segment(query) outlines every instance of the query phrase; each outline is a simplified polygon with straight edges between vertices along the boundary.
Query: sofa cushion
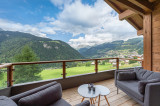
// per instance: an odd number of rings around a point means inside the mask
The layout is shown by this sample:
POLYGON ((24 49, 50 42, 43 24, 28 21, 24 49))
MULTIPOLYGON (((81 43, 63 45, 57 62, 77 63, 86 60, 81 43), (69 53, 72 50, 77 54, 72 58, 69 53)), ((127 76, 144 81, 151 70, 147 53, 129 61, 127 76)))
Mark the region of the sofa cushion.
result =
POLYGON ((119 72, 117 78, 119 81, 131 80, 135 80, 136 78, 136 73, 134 72, 119 72))
POLYGON ((18 101, 22 98, 30 95, 38 92, 47 88, 56 84, 58 83, 55 81, 53 82, 52 82, 48 84, 46 84, 44 85, 33 89, 19 94, 14 96, 10 97, 14 102, 18 104, 18 101))
POLYGON ((36 93, 29 96, 24 97, 20 99, 18 103, 19 105, 20 106, 28 106, 32 105, 37 106, 42 106, 40 105, 46 106, 50 105, 50 104, 55 102, 60 99, 61 99, 62 95, 62 91, 61 86, 60 84, 56 84, 52 86, 36 93))
POLYGON ((141 94, 145 94, 145 88, 148 83, 153 83, 160 82, 160 79, 150 79, 152 80, 147 80, 139 81, 138 84, 138 89, 141 94))
POLYGON ((72 106, 70 104, 63 99, 61 99, 55 102, 48 106, 72 106))
POLYGON ((137 80, 147 80, 147 78, 154 72, 150 71, 137 67, 136 66, 134 71, 136 72, 136 76, 137 80))
POLYGON ((147 80, 156 79, 160 79, 160 72, 152 72, 152 73, 147 79, 147 80))
POLYGON ((17 104, 11 99, 5 96, 0 96, 0 106, 17 106, 17 104))
POLYGON ((134 80, 130 81, 117 81, 117 85, 122 89, 124 90, 122 91, 125 91, 134 97, 138 99, 143 102, 144 98, 144 94, 143 96, 138 90, 138 81, 137 80, 133 81, 134 80))

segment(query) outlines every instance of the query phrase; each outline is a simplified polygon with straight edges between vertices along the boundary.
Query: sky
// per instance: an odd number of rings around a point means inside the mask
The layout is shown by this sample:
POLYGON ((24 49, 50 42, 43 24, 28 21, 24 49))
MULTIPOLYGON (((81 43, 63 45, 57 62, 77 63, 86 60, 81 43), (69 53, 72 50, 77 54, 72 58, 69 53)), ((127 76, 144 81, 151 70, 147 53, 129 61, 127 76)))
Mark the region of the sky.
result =
POLYGON ((37 36, 50 38, 54 40, 61 40, 66 42, 75 48, 86 47, 92 46, 100 44, 117 40, 126 40, 132 38, 137 37, 136 31, 128 22, 124 21, 119 21, 118 14, 103 0, 0 0, 0 26, 3 30, 14 31, 18 31, 32 34, 37 36))

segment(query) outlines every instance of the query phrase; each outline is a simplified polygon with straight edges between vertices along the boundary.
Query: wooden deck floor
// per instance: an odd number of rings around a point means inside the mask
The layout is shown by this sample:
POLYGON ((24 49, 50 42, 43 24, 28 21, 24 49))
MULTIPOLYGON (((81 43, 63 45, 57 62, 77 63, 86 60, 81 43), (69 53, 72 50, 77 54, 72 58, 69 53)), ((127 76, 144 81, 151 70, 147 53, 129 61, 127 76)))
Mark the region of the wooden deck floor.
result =
MULTIPOLYGON (((116 89, 117 89, 114 84, 114 79, 109 79, 109 80, 98 82, 93 84, 98 85, 102 85, 108 87, 110 89, 110 93, 107 97, 109 102, 111 106, 140 106, 139 104, 128 96, 126 94, 119 90, 119 94, 117 96, 117 92, 116 89)), ((82 97, 78 94, 77 89, 78 87, 74 88, 68 89, 67 90, 63 90, 63 99, 64 99, 72 105, 74 106, 76 104, 80 103, 82 99, 82 97)), ((100 106, 107 106, 107 103, 104 97, 101 97, 101 99, 100 106)), ((95 106, 98 106, 98 102, 97 100, 95 106)))

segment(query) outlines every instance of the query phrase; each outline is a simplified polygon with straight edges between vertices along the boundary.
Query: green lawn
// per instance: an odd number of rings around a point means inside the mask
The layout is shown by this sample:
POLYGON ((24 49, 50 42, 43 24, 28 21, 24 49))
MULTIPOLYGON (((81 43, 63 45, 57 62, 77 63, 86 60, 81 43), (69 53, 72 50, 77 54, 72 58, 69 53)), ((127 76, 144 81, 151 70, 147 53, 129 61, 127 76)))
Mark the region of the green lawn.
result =
MULTIPOLYGON (((79 66, 75 67, 67 68, 66 69, 67 76, 80 75, 78 74, 94 73, 95 71, 95 66, 93 65, 89 65, 91 66, 79 66)), ((45 69, 40 73, 38 74, 41 76, 42 80, 52 79, 57 78, 62 78, 62 68, 60 69, 45 69)), ((2 73, 4 74, 1 74, 0 79, 0 89, 5 88, 7 84, 6 82, 7 80, 7 72, 5 71, 3 72, 2 73)), ((107 63, 104 65, 100 65, 99 63, 98 67, 98 71, 102 71, 107 70, 116 69, 116 67, 113 67, 111 63, 107 63)), ((120 66, 120 69, 125 68, 140 66, 140 64, 136 63, 132 64, 127 64, 120 66)))
MULTIPOLYGON (((93 65, 89 66, 81 66, 69 68, 66 69, 67 76, 70 76, 82 74, 91 73, 95 72, 95 66, 93 65)), ((44 70, 39 74, 43 80, 51 79, 56 78, 60 78, 62 77, 61 73, 62 75, 62 69, 46 69, 44 70)), ((107 70, 116 69, 116 67, 113 67, 112 64, 108 63, 105 65, 98 65, 98 71, 102 71, 107 70)), ((135 64, 128 64, 120 66, 120 68, 125 68, 139 66, 139 64, 137 63, 133 63, 135 64)))

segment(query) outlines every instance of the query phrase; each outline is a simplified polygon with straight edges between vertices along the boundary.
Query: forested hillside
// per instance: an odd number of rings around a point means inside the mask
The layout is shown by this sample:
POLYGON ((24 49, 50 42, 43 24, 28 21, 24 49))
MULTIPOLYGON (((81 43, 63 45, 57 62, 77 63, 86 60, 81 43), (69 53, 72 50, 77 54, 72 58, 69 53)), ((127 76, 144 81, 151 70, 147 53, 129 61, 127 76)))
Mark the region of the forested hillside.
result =
POLYGON ((130 39, 126 41, 120 40, 102 44, 92 47, 88 49, 84 48, 81 48, 79 51, 82 55, 88 58, 93 58, 108 57, 119 57, 131 55, 138 54, 140 55, 143 54, 143 38, 132 38, 134 39, 130 39))
POLYGON ((40 59, 42 61, 58 60, 71 59, 80 59, 84 58, 80 53, 71 47, 71 46, 64 42, 57 40, 50 40, 52 39, 38 37, 27 33, 18 32, 6 31, 0 31, 0 63, 10 62, 14 62, 13 58, 16 54, 20 53, 21 49, 26 45, 27 45, 32 48, 32 49, 40 59))

